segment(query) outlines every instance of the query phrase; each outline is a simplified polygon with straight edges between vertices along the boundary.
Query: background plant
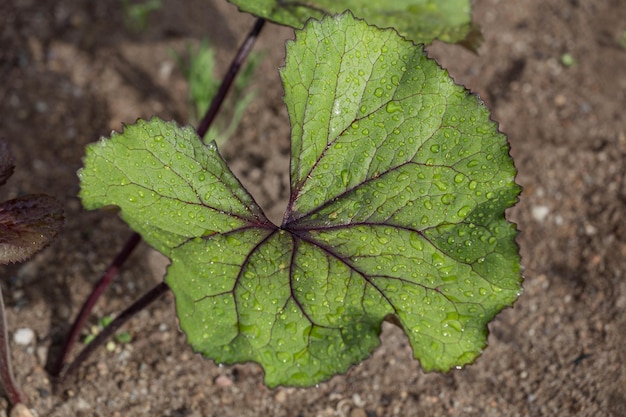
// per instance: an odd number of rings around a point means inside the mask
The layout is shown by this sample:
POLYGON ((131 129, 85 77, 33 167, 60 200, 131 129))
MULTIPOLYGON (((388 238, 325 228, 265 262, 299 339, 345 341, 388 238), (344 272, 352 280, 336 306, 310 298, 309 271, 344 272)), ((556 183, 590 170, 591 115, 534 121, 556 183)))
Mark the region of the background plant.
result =
POLYGON ((162 0, 147 0, 143 1, 123 0, 119 0, 124 17, 124 24, 130 29, 139 32, 146 30, 149 22, 150 15, 162 8, 162 0))
MULTIPOLYGON (((173 54, 182 72, 188 83, 189 113, 189 124, 196 125, 202 117, 207 112, 212 101, 217 93, 222 80, 215 75, 215 52, 208 40, 204 38, 196 48, 191 43, 187 44, 186 54, 173 54)), ((253 75, 262 57, 256 54, 251 54, 236 80, 231 91, 225 100, 224 105, 218 117, 210 127, 204 138, 207 142, 213 140, 222 146, 238 127, 244 112, 257 93, 249 90, 253 75)))

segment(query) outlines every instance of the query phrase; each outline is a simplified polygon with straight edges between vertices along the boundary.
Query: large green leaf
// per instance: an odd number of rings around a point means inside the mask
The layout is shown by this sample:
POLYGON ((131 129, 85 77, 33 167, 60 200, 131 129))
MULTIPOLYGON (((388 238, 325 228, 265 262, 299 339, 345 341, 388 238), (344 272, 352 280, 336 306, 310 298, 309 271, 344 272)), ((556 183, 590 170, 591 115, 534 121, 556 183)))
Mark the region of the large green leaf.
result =
POLYGON ((428 44, 437 39, 451 43, 460 43, 475 51, 481 40, 479 29, 471 22, 471 0, 396 0, 392 1, 372 0, 314 0, 310 1, 272 0, 228 0, 244 11, 279 24, 301 29, 309 18, 321 18, 325 15, 337 14, 349 10, 359 17, 379 27, 393 27, 402 35, 415 42, 428 44))
POLYGON ((151 244, 173 260, 165 279, 175 294, 179 322, 193 348, 220 363, 256 361, 264 368, 267 385, 313 385, 365 359, 378 344, 381 322, 388 317, 404 328, 423 369, 445 371, 474 361, 486 344, 487 324, 501 309, 512 304, 522 290, 515 227, 504 219, 504 210, 515 203, 519 192, 506 138, 499 133, 480 100, 459 86, 418 47, 398 36, 395 31, 378 29, 348 15, 310 22, 287 47, 287 62, 282 74, 292 131, 291 196, 281 227, 271 224, 228 169, 214 145, 204 146, 192 130, 154 119, 126 127, 124 131, 89 147, 81 174, 81 197, 87 209, 113 204, 121 208, 121 216, 151 244))

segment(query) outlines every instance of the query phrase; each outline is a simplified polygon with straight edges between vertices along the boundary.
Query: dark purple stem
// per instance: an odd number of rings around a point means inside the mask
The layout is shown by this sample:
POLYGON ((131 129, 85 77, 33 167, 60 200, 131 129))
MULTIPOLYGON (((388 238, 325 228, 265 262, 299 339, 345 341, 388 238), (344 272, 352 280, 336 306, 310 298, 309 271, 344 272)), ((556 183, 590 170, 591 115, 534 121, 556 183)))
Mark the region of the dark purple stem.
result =
POLYGON ((141 311, 168 291, 170 289, 164 281, 151 289, 118 316, 97 335, 80 353, 69 366, 60 372, 59 386, 62 386, 67 377, 76 371, 81 364, 99 347, 108 339, 124 324, 136 314, 141 311))
POLYGON ((12 369, 11 361, 8 343, 8 335, 3 298, 1 288, 0 290, 0 373, 0 381, 12 407, 19 403, 25 403, 26 401, 25 395, 22 392, 15 381, 12 369))
POLYGON ((197 127, 197 132, 200 137, 203 138, 217 115, 236 76, 245 60, 249 54, 255 41, 264 25, 266 20, 259 18, 240 47, 230 66, 228 71, 223 80, 216 95, 213 99, 211 105, 197 127))
POLYGON ((83 305, 78 315, 64 344, 62 351, 50 372, 54 376, 58 376, 61 372, 71 352, 72 348, 98 299, 116 276, 121 267, 132 253, 141 240, 140 234, 134 233, 126 243, 122 250, 119 252, 100 279, 95 285, 91 293, 83 305))

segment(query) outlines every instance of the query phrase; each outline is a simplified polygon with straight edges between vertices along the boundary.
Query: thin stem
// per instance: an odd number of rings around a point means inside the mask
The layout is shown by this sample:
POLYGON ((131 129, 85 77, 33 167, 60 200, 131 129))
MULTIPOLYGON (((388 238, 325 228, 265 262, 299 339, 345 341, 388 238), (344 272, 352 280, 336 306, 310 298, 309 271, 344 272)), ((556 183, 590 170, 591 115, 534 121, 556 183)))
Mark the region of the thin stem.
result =
POLYGON ((240 47, 236 55, 231 63, 227 73, 224 78, 215 97, 213 99, 211 105, 197 127, 197 132, 200 137, 203 138, 217 115, 236 76, 245 60, 249 54, 259 34, 265 23, 264 19, 258 18, 253 27, 240 47))
POLYGON ((98 299, 109 285, 117 274, 120 268, 132 253, 141 240, 140 234, 134 232, 122 249, 117 255, 96 284, 91 293, 83 305, 78 315, 64 344, 62 351, 50 372, 54 376, 58 376, 61 372, 72 350, 72 348, 78 337, 98 299))
POLYGON ((12 407, 19 403, 25 403, 26 399, 25 396, 18 386, 15 380, 12 369, 11 360, 8 343, 8 335, 3 298, 1 288, 0 289, 0 373, 0 381, 12 407))
POLYGON ((146 293, 125 310, 118 316, 95 337, 80 353, 69 366, 62 370, 59 377, 59 386, 62 386, 67 377, 74 373, 78 368, 88 357, 120 328, 124 324, 136 314, 141 311, 168 291, 170 289, 165 282, 161 282, 146 293))

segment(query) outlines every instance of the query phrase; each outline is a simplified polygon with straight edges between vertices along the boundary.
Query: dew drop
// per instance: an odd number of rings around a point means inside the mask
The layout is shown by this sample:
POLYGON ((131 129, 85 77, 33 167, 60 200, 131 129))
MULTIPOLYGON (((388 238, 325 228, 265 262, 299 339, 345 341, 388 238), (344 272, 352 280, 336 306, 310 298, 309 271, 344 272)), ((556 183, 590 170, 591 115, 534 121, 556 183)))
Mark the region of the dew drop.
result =
POLYGON ((245 325, 241 324, 240 327, 241 331, 247 335, 249 337, 253 339, 258 338, 261 334, 259 326, 255 324, 245 325))
POLYGON ((438 268, 442 266, 443 265, 445 260, 444 259, 442 255, 436 252, 435 251, 432 255, 432 265, 438 268))
POLYGON ((279 362, 286 363, 292 362, 292 355, 288 352, 278 352, 277 351, 276 356, 279 362))
POLYGON ((436 180, 432 183, 441 191, 446 191, 448 187, 446 183, 440 180, 436 180))
POLYGON ((376 88, 374 92, 374 95, 379 98, 383 96, 384 91, 383 89, 379 87, 380 88, 376 88))
POLYGON ((397 112, 402 111, 402 107, 399 103, 392 101, 390 101, 386 106, 385 110, 386 108, 387 113, 393 113, 397 112))
POLYGON ((418 234, 414 232, 411 236, 410 241, 410 245, 415 249, 419 251, 421 251, 424 249, 424 245, 422 240, 418 234))
POLYGON ((455 196, 452 194, 451 194, 447 193, 449 194, 444 194, 441 198, 441 202, 446 205, 450 205, 455 200, 455 196))
POLYGON ((341 173, 341 177, 344 187, 348 186, 349 183, 351 178, 351 175, 349 170, 342 170, 341 173))
POLYGON ((457 214, 460 218, 464 218, 470 213, 471 209, 471 207, 469 206, 463 206, 458 210, 457 214))

